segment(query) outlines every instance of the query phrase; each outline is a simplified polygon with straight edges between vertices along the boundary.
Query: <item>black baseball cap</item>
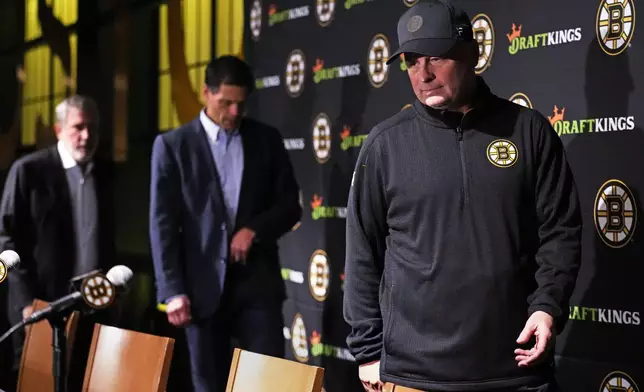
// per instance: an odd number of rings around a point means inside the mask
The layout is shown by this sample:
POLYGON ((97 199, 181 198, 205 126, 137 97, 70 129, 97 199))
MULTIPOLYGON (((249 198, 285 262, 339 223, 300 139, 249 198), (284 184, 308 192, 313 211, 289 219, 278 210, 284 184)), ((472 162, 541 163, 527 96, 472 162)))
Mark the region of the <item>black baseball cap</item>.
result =
POLYGON ((399 47, 385 63, 389 64, 402 53, 411 52, 427 56, 435 56, 439 57, 447 53, 459 41, 469 41, 473 40, 472 24, 467 14, 453 4, 451 0, 425 0, 417 3, 406 11, 399 19, 397 29, 399 47))

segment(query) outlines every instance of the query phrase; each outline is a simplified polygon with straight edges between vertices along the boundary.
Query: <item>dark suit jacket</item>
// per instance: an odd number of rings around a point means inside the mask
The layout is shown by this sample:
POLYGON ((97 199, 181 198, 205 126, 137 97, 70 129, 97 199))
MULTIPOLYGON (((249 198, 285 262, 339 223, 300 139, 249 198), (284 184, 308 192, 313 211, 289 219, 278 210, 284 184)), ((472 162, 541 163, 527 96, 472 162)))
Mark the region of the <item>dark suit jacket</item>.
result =
POLYGON ((250 119, 244 119, 240 128, 244 153, 244 167, 237 216, 233 233, 246 226, 257 233, 245 266, 232 267, 226 262, 219 264, 220 241, 226 241, 228 247, 231 239, 226 234, 226 212, 217 170, 203 126, 198 117, 191 122, 173 131, 157 136, 154 142, 152 158, 150 217, 150 238, 155 271, 158 302, 164 302, 174 295, 185 294, 191 299, 193 317, 208 317, 217 310, 222 293, 221 276, 236 267, 240 277, 235 289, 247 298, 260 300, 283 299, 285 295, 284 283, 280 273, 277 240, 297 223, 302 212, 299 202, 299 188, 280 133, 276 129, 250 119))
MULTIPOLYGON (((19 267, 10 270, 8 275, 10 311, 18 311, 31 303, 35 297, 49 302, 69 293, 69 281, 72 277, 76 251, 74 243, 75 236, 71 200, 66 176, 59 153, 55 146, 28 154, 15 162, 8 173, 0 206, 0 250, 13 249, 19 254, 21 261, 19 267)), ((99 266, 105 274, 109 268, 114 265, 114 245, 111 176, 111 164, 96 161, 94 170, 99 216, 99 266)))

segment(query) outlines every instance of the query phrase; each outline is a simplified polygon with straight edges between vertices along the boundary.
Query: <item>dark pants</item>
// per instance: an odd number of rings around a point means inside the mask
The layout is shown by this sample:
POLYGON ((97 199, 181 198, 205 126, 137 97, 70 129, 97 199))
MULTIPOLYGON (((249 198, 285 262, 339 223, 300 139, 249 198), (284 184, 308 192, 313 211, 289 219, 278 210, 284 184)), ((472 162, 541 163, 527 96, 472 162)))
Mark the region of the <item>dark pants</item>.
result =
POLYGON ((282 303, 277 301, 266 301, 262 298, 248 299, 239 293, 235 293, 235 280, 227 280, 219 309, 213 316, 195 321, 185 329, 190 358, 192 380, 195 392, 224 392, 226 388, 232 357, 234 338, 239 344, 240 348, 253 352, 278 357, 284 357, 284 349, 282 309, 282 303))

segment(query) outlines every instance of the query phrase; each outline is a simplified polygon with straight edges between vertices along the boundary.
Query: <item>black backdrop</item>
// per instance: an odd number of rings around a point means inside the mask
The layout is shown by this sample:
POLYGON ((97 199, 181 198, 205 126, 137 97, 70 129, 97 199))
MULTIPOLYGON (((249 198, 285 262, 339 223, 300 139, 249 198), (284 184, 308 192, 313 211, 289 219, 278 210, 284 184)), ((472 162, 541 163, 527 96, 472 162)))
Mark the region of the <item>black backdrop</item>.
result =
MULTIPOLYGON (((569 0, 565 1, 463 0, 459 2, 473 20, 482 55, 477 70, 497 95, 531 107, 547 115, 564 142, 578 185, 583 213, 583 264, 570 311, 569 323, 557 341, 560 380, 566 391, 637 391, 644 387, 644 327, 641 320, 644 298, 639 284, 644 276, 644 228, 637 228, 644 184, 644 114, 640 114, 644 101, 644 36, 635 31, 636 5, 633 0, 569 0)), ((288 358, 326 367, 325 385, 326 391, 360 391, 355 364, 345 345, 348 329, 342 317, 346 203, 353 167, 363 140, 372 127, 414 100, 406 74, 397 61, 387 68, 381 61, 397 47, 396 26, 398 17, 415 1, 397 0, 246 0, 245 57, 255 67, 258 91, 251 112, 256 117, 281 129, 302 190, 304 214, 300 225, 282 241, 283 274, 290 295, 284 310, 284 334, 288 358)))

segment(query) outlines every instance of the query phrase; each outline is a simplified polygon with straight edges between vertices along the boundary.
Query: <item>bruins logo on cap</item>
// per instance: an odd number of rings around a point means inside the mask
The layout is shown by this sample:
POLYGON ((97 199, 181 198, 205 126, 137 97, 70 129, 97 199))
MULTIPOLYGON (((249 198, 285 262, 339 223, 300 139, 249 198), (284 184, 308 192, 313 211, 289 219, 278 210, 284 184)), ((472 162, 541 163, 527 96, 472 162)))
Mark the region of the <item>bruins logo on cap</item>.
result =
POLYGON ((413 33, 417 31, 422 27, 423 21, 422 17, 418 15, 413 15, 410 19, 407 24, 407 28, 410 33, 413 33))
POLYGON ((501 139, 500 140, 496 140, 489 144, 487 151, 488 160, 494 165, 501 168, 506 168, 515 164, 518 158, 518 150, 514 143, 508 140, 501 139))

